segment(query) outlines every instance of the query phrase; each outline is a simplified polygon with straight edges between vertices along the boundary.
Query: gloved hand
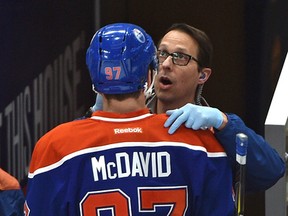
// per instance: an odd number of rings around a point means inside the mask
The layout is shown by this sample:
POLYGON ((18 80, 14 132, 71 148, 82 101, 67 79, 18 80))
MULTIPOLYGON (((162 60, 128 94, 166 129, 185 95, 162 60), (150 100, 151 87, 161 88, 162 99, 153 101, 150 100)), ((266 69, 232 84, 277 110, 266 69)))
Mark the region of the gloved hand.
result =
POLYGON ((221 111, 220 111, 216 108, 201 106, 189 103, 179 109, 169 110, 165 113, 170 116, 166 121, 164 125, 164 127, 170 127, 168 131, 169 134, 173 134, 180 126, 182 124, 185 122, 185 126, 188 128, 191 128, 195 130, 202 129, 206 129, 212 127, 216 128, 217 129, 222 125, 224 118, 221 111))
POLYGON ((103 110, 103 98, 101 94, 97 93, 96 100, 96 101, 93 107, 92 108, 93 112, 97 111, 98 110, 103 110))

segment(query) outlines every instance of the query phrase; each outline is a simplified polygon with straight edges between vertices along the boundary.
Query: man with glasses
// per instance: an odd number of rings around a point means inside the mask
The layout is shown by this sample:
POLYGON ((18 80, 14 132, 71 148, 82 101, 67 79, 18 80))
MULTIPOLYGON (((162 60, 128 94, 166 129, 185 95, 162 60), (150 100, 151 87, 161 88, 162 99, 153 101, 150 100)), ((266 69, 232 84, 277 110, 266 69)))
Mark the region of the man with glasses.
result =
MULTIPOLYGON (((204 84, 208 79, 212 72, 211 65, 211 61, 213 49, 209 38, 203 31, 183 23, 179 23, 171 26, 160 41, 158 45, 157 55, 160 63, 157 75, 152 83, 155 88, 149 88, 148 93, 147 105, 154 113, 165 113, 170 115, 164 126, 169 127, 169 133, 173 134, 182 123, 187 127, 195 130, 213 128, 216 137, 223 146, 229 158, 235 173, 236 171, 236 157, 235 138, 238 133, 245 133, 248 137, 247 169, 246 172, 246 189, 249 191, 263 191, 273 186, 285 173, 285 164, 283 160, 275 150, 265 141, 263 137, 255 133, 252 129, 248 128, 242 120, 237 115, 229 113, 224 113, 216 108, 209 107, 208 103, 201 95, 204 84)), ((101 96, 98 96, 92 110, 102 109, 101 96)))
POLYGON ((213 48, 208 36, 202 31, 193 27, 183 23, 179 23, 171 26, 159 43, 157 52, 160 65, 155 81, 155 96, 148 102, 148 106, 156 113, 167 113, 171 117, 165 122, 165 127, 169 127, 169 133, 174 133, 180 125, 184 123, 186 127, 194 129, 200 129, 213 128, 216 137, 225 149, 235 171, 236 163, 236 158, 235 138, 237 133, 245 133, 248 137, 247 170, 246 187, 248 191, 262 191, 267 189, 276 183, 284 174, 285 170, 285 166, 284 162, 279 155, 264 139, 249 128, 245 124, 237 115, 233 114, 224 113, 215 108, 210 107, 206 101, 201 95, 203 86, 211 74, 211 59, 213 48), (201 103, 206 104, 203 107, 201 103))

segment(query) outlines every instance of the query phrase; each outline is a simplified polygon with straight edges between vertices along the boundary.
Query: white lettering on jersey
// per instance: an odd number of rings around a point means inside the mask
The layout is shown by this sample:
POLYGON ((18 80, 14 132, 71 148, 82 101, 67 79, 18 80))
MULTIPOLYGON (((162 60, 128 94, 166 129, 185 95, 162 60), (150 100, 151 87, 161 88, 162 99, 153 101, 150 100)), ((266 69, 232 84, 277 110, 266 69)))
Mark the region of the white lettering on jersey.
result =
POLYGON ((115 128, 114 130, 114 134, 118 134, 129 133, 142 133, 142 128, 138 127, 134 127, 136 128, 115 128))
POLYGON ((92 156, 91 161, 94 181, 105 180, 110 179, 132 177, 138 176, 141 177, 150 177, 154 178, 161 177, 168 177, 171 173, 171 160, 169 152, 149 152, 145 153, 141 152, 134 152, 130 155, 125 152, 115 153, 115 160, 111 161, 106 161, 104 154, 97 158, 92 156))

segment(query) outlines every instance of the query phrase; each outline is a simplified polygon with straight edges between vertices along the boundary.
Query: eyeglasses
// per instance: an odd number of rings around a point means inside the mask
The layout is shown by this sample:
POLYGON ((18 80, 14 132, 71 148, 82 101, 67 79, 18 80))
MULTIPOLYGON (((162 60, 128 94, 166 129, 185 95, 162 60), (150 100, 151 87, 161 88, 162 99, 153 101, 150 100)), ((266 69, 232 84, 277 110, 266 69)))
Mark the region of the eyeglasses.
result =
POLYGON ((172 58, 172 62, 176 65, 182 66, 186 66, 189 62, 191 59, 198 63, 200 65, 199 61, 197 59, 190 55, 178 52, 169 53, 165 51, 161 50, 158 50, 157 53, 158 59, 160 64, 162 64, 170 55, 172 58))

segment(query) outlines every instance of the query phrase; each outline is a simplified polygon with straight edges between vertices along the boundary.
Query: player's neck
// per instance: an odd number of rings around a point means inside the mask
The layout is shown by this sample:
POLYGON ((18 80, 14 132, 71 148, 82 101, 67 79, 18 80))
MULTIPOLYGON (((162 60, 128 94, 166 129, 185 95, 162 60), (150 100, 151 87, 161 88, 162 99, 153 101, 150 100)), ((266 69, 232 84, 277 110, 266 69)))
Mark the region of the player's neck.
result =
POLYGON ((109 102, 103 100, 103 111, 118 113, 127 113, 136 111, 146 108, 145 104, 145 100, 144 100, 141 98, 136 99, 134 98, 129 98, 122 101, 114 100, 114 99, 109 101, 109 102))

